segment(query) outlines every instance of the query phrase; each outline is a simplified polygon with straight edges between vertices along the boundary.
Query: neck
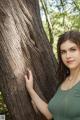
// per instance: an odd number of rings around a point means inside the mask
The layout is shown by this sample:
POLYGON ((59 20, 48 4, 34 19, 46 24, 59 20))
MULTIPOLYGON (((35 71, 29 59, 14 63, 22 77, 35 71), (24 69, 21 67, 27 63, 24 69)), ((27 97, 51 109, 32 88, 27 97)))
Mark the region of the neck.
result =
POLYGON ((76 78, 79 77, 80 77, 80 67, 76 67, 78 68, 72 69, 70 71, 70 76, 71 78, 75 78, 76 76, 76 78))

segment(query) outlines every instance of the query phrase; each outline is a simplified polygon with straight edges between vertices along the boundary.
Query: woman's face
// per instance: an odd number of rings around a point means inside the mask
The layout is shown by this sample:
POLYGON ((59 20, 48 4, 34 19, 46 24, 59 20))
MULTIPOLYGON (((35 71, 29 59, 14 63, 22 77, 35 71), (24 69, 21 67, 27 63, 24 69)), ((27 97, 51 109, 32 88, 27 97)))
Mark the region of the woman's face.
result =
POLYGON ((80 47, 76 45, 76 44, 69 40, 65 41, 65 42, 61 44, 60 49, 61 54, 61 58, 64 64, 70 69, 74 69, 78 67, 80 67, 80 47))

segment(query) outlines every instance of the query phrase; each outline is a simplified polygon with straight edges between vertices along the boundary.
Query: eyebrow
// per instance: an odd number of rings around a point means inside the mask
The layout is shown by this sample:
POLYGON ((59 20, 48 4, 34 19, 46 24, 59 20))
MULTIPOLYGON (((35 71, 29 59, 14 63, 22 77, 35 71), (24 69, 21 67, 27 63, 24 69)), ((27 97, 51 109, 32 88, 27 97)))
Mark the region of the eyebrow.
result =
MULTIPOLYGON (((76 46, 73 46, 68 49, 71 49, 76 48, 76 46)), ((61 49, 60 51, 67 51, 65 49, 61 49)))

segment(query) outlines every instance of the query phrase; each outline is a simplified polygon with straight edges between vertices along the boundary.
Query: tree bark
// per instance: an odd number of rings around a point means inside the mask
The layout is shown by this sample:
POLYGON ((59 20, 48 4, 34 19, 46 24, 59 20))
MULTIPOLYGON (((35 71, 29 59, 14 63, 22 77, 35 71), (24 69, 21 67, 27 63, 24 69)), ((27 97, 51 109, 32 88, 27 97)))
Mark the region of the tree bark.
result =
POLYGON ((6 104, 11 115, 12 120, 46 120, 46 119, 39 111, 35 112, 33 108, 31 103, 31 99, 26 89, 25 84, 24 78, 24 74, 27 74, 27 68, 30 68, 32 71, 34 79, 34 88, 41 98, 48 102, 53 95, 54 95, 56 88, 56 80, 57 82, 56 73, 57 63, 51 47, 49 43, 43 28, 40 16, 40 13, 38 0, 0 0, 0 86, 1 90, 3 93, 5 98, 6 104))

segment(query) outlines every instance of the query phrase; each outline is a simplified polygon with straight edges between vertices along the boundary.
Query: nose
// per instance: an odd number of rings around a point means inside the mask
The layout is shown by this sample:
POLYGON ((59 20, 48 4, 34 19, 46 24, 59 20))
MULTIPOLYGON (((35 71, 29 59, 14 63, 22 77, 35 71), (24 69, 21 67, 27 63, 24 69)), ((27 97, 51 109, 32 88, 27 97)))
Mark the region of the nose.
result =
POLYGON ((69 51, 66 52, 66 57, 67 59, 71 58, 71 55, 69 51))

